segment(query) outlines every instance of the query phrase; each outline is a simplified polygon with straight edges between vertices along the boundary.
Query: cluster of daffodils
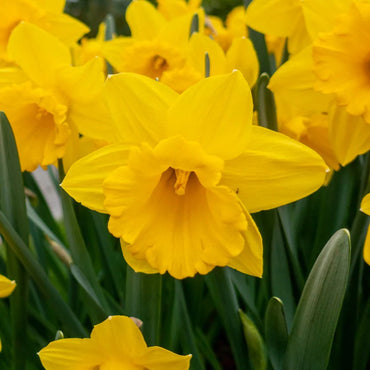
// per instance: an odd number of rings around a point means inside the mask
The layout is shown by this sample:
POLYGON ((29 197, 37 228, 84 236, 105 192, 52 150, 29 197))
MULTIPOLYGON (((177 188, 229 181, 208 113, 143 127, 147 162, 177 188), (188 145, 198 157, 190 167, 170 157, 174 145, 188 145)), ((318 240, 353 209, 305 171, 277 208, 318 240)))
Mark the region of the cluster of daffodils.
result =
MULTIPOLYGON (((109 216, 108 230, 120 240, 124 259, 136 272, 168 274, 179 279, 207 273, 217 266, 228 266, 246 274, 261 277, 263 272, 263 239, 250 213, 274 208, 300 199, 314 192, 326 182, 329 168, 337 170, 370 149, 370 27, 370 2, 343 0, 292 1, 254 0, 246 10, 242 7, 235 8, 224 21, 206 14, 197 0, 160 0, 157 7, 144 0, 132 1, 125 12, 132 36, 116 36, 106 41, 105 26, 101 25, 97 39, 82 38, 88 31, 86 26, 63 13, 64 0, 3 0, 0 23, 0 110, 5 112, 13 129, 23 172, 63 162, 67 173, 61 185, 70 196, 86 207, 109 216), (280 65, 286 42, 290 58, 273 74, 269 87, 275 95, 280 133, 254 124, 254 106, 251 91, 259 76, 258 59, 252 43, 248 38, 247 25, 265 34, 269 50, 280 65), (107 76, 107 62, 114 73, 107 76)), ((50 344, 39 353, 45 369, 188 369, 190 357, 177 355, 158 347, 147 347, 139 330, 130 318, 116 315, 96 326, 89 339, 62 339, 50 344)), ((370 213, 370 202, 367 196, 363 202, 363 211, 370 213)), ((370 262, 370 240, 364 257, 370 262)))
MULTIPOLYGON (((319 153, 330 167, 335 170, 352 162, 357 156, 367 152, 370 148, 370 50, 369 46, 370 34, 370 2, 363 0, 329 0, 291 1, 253 0, 246 12, 247 24, 258 31, 275 38, 286 39, 290 58, 272 76, 269 87, 273 91, 276 100, 279 126, 280 131, 309 146, 319 153)), ((370 242, 367 242, 364 252, 365 259, 369 264, 370 242)), ((365 197, 362 208, 365 213, 369 213, 368 202, 365 197)))

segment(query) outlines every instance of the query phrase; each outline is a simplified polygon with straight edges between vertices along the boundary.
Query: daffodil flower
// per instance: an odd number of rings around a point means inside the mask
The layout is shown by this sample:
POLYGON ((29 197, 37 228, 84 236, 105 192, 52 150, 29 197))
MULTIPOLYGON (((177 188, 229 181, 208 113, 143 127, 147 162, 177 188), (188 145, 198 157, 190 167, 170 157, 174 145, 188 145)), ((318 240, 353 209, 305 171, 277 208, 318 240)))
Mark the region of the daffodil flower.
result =
POLYGON ((79 132, 86 136, 110 142, 114 142, 114 134, 109 123, 109 114, 101 95, 105 78, 102 69, 102 60, 96 58, 85 65, 80 67, 72 67, 69 49, 51 34, 31 24, 21 23, 13 31, 9 40, 8 53, 21 69, 17 70, 8 68, 0 71, 0 80, 3 86, 0 90, 0 109, 6 113, 14 132, 19 153, 22 170, 33 171, 38 165, 46 166, 55 162, 57 158, 62 158, 67 150, 67 146, 77 140, 79 132))
MULTIPOLYGON (((9 296, 14 290, 16 288, 16 284, 15 281, 12 281, 2 275, 0 275, 0 298, 4 298, 9 296)), ((0 353, 2 349, 2 343, 0 338, 0 353)))
POLYGON ((65 4, 65 0, 1 0, 0 27, 0 60, 9 60, 7 53, 7 45, 11 34, 13 30, 20 22, 25 21, 34 24, 43 29, 51 33, 67 45, 70 46, 79 40, 85 34, 89 31, 89 28, 79 21, 63 13, 65 4))
POLYGON ((301 198, 313 192, 323 184, 327 168, 320 156, 309 148, 281 134, 252 125, 253 106, 250 88, 240 72, 204 79, 179 95, 165 85, 140 75, 120 74, 112 76, 106 83, 106 95, 117 130, 123 143, 107 146, 77 161, 68 172, 61 186, 74 198, 90 209, 110 214, 108 228, 113 235, 120 238, 124 257, 133 270, 149 273, 166 272, 179 279, 192 276, 196 273, 206 274, 216 266, 230 266, 245 273, 257 276, 262 276, 262 241, 259 231, 249 213, 272 208, 301 198))
POLYGON ((131 37, 119 37, 108 42, 104 47, 104 54, 106 58, 117 71, 122 72, 133 72, 145 75, 152 78, 161 78, 163 72, 177 68, 184 65, 187 45, 189 37, 192 15, 188 14, 169 21, 152 5, 146 1, 132 1, 128 7, 126 13, 126 19, 131 31, 131 37))
MULTIPOLYGON (((363 117, 350 114, 344 106, 338 106, 334 94, 324 94, 317 90, 318 78, 315 72, 312 47, 308 47, 294 56, 277 70, 270 80, 269 88, 273 91, 277 104, 277 109, 279 121, 279 126, 282 132, 288 133, 301 117, 305 121, 305 125, 300 125, 301 129, 296 126, 294 130, 302 131, 292 136, 307 139, 302 141, 316 150, 324 157, 329 165, 335 169, 339 168, 338 163, 344 166, 354 160, 357 156, 366 152, 370 149, 370 126, 363 117)), ((356 81, 348 79, 351 84, 356 81)))
POLYGON ((103 322, 95 326, 91 333, 91 337, 86 339, 61 339, 50 343, 38 353, 43 366, 47 370, 59 370, 63 369, 84 370, 93 370, 97 369, 104 370, 185 370, 189 369, 189 363, 192 355, 181 356, 157 346, 147 347, 144 339, 139 329, 131 318, 124 316, 112 316, 103 322))

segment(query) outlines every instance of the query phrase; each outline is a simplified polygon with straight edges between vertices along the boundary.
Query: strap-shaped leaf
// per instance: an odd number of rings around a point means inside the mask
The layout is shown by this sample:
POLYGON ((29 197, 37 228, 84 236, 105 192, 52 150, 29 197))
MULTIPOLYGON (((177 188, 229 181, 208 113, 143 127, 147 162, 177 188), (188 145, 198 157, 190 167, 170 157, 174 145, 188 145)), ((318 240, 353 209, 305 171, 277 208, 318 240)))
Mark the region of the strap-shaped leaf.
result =
POLYGON ((327 368, 333 340, 346 289, 350 262, 350 236, 347 230, 341 229, 332 236, 318 257, 310 273, 301 296, 294 319, 292 330, 288 343, 284 366, 285 370, 319 370, 327 368))
POLYGON ((248 317, 242 310, 239 310, 239 313, 243 327, 243 329, 247 344, 248 348, 248 353, 253 370, 265 370, 267 366, 266 356, 265 352, 265 348, 262 337, 254 323, 248 317))
MULTIPOLYGON (((27 243, 29 234, 28 221, 26 213, 24 187, 17 149, 15 139, 9 121, 4 113, 0 111, 0 208, 23 241, 27 243)), ((13 365, 12 369, 24 369, 25 365, 25 357, 17 355, 27 345, 27 313, 28 291, 28 278, 25 271, 9 248, 7 250, 7 271, 9 278, 16 280, 18 286, 11 299, 13 342, 13 365)))
POLYGON ((266 310, 265 319, 265 340, 268 354, 272 365, 275 370, 282 369, 282 361, 284 357, 285 352, 288 341, 288 335, 287 326, 285 318, 284 308, 283 303, 280 299, 276 297, 272 297, 269 302, 266 310))

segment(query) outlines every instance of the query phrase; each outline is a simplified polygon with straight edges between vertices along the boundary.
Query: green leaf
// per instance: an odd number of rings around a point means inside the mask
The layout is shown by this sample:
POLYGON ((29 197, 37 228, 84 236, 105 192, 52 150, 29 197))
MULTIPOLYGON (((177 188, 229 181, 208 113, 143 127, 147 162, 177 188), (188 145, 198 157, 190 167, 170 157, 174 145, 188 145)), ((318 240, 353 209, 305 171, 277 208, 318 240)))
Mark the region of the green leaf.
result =
POLYGON ((253 370, 265 370, 267 365, 264 345, 262 337, 257 328, 254 324, 242 310, 238 310, 243 327, 243 329, 247 344, 248 348, 248 353, 252 366, 253 370))
POLYGON ((148 345, 158 345, 160 341, 161 311, 162 287, 162 276, 159 274, 147 274, 134 272, 130 267, 127 267, 126 292, 125 307, 125 311, 128 316, 133 316, 143 321, 142 331, 148 345))
POLYGON ((284 369, 291 370, 317 370, 326 369, 329 359, 334 335, 343 301, 348 279, 350 260, 350 239, 348 230, 342 229, 334 234, 323 249, 315 263, 306 282, 294 319, 292 331, 288 343, 284 365, 284 369))
POLYGON ((370 328, 370 299, 369 297, 363 313, 356 333, 355 344, 354 358, 353 369, 360 370, 364 370, 368 369, 368 366, 370 358, 370 342, 369 338, 370 328))
POLYGON ((197 370, 205 370, 205 367, 198 346, 195 336, 193 326, 189 314, 183 290, 182 282, 174 279, 174 286, 175 290, 170 332, 171 346, 174 347, 175 342, 180 342, 183 353, 189 351, 193 356, 191 362, 192 369, 197 370))
MULTIPOLYGON (((13 133, 8 120, 4 113, 0 111, 0 208, 4 213, 22 240, 27 243, 29 235, 28 222, 25 204, 25 196, 22 176, 17 149, 13 133)), ((7 249, 7 261, 8 277, 17 281, 17 288, 11 298, 11 302, 13 342, 13 369, 23 370, 26 365, 25 361, 26 357, 18 355, 27 345, 27 325, 28 285, 28 277, 25 271, 16 258, 9 247, 7 249)))
POLYGON ((282 301, 276 297, 272 297, 269 302, 266 310, 265 319, 265 340, 268 354, 272 365, 275 370, 283 369, 282 365, 282 361, 284 357, 285 352, 288 341, 288 335, 287 324, 285 319, 284 308, 282 301))
MULTIPOLYGON (((73 206, 73 202, 69 195, 62 189, 60 189, 66 234, 70 249, 73 261, 79 268, 87 278, 95 295, 99 301, 100 306, 103 307, 104 315, 100 315, 100 321, 104 320, 108 315, 112 313, 101 288, 94 270, 90 255, 85 244, 73 206)), ((60 176, 60 180, 62 180, 64 176, 63 162, 58 159, 58 164, 60 176)))
POLYGON ((228 268, 215 268, 212 272, 205 276, 205 280, 211 294, 215 306, 221 319, 229 342, 233 353, 237 369, 243 370, 247 368, 248 358, 245 349, 245 341, 243 337, 242 327, 239 315, 239 305, 237 299, 236 293, 233 286, 228 268))
POLYGON ((59 317, 60 321, 64 324, 70 335, 79 336, 86 336, 86 332, 79 321, 70 308, 63 300, 58 292, 54 287, 50 281, 44 270, 26 245, 11 225, 3 212, 0 211, 0 232, 14 253, 27 271, 38 287, 55 311, 55 314, 59 317))

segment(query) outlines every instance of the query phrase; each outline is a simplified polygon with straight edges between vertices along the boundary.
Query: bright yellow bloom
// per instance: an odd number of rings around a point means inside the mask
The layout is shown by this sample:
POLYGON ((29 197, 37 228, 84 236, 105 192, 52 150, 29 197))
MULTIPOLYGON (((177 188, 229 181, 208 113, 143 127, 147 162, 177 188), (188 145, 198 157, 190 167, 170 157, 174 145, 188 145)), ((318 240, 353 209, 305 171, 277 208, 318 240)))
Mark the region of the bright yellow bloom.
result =
MULTIPOLYGON (((370 264, 370 227, 369 227, 366 238, 364 246, 363 255, 365 261, 369 266, 370 264)), ((361 211, 368 215, 370 215, 370 193, 368 193, 363 199, 361 203, 361 211)))
POLYGON ((235 38, 240 38, 248 36, 247 28, 245 22, 245 10, 244 6, 238 6, 233 9, 228 15, 225 22, 225 26, 221 19, 215 16, 206 16, 206 24, 208 27, 207 32, 218 42, 225 52, 228 50, 232 43, 235 38))
POLYGON ((313 51, 314 71, 319 78, 316 84, 316 88, 320 91, 326 94, 335 93, 338 105, 345 106, 348 112, 353 115, 362 115, 369 124, 370 122, 370 45, 370 3, 363 1, 355 1, 348 12, 342 15, 338 21, 336 27, 329 33, 321 34, 314 44, 313 51))
POLYGON ((182 68, 176 68, 170 71, 164 71, 161 81, 180 93, 184 91, 192 85, 205 77, 205 54, 208 54, 210 65, 210 76, 212 76, 229 73, 236 69, 240 70, 251 87, 255 84, 259 74, 259 64, 257 56, 251 41, 244 37, 234 39, 230 48, 225 54, 217 42, 209 37, 199 33, 194 33, 190 38, 186 63, 182 68))
POLYGON ((126 13, 126 19, 131 31, 131 37, 119 37, 106 43, 104 55, 114 68, 120 72, 133 72, 145 75, 152 78, 160 78, 164 72, 183 66, 185 62, 185 57, 189 36, 192 16, 191 14, 168 21, 163 16, 153 5, 146 1, 133 1, 128 7, 126 13))
MULTIPOLYGON (((16 285, 15 281, 12 281, 0 274, 0 298, 4 298, 10 295, 14 290, 16 286, 16 285)), ((0 353, 2 349, 2 343, 0 338, 0 353)))
POLYGON ((22 21, 34 24, 43 29, 51 33, 69 46, 79 40, 83 35, 89 31, 88 27, 77 20, 63 13, 65 0, 1 0, 0 27, 0 59, 7 59, 6 50, 9 38, 14 28, 22 21))
POLYGON ((57 158, 63 157, 69 140, 72 136, 78 137, 79 132, 87 136, 112 142, 114 133, 109 125, 108 111, 101 95, 104 82, 104 75, 102 71, 102 60, 96 59, 81 67, 71 67, 71 58, 68 48, 53 36, 33 25, 26 23, 21 23, 13 31, 9 41, 8 51, 14 61, 22 68, 14 85, 14 76, 18 73, 13 69, 0 70, 0 81, 8 81, 8 86, 0 89, 0 109, 6 113, 14 132, 20 157, 22 170, 33 171, 38 165, 46 166, 55 162, 57 158))
POLYGON ((246 20, 248 26, 262 33, 274 36, 287 37, 289 50, 292 53, 296 53, 312 42, 317 36, 319 32, 330 30, 335 23, 337 14, 346 11, 351 0, 284 0, 253 0, 247 9, 246 20))
POLYGON ((178 17, 182 17, 185 13, 193 14, 200 8, 202 0, 188 0, 190 1, 182 0, 158 0, 158 10, 166 19, 170 20, 178 17))
POLYGON ((350 115, 343 107, 336 106, 334 96, 316 91, 317 78, 313 72, 312 48, 308 47, 293 57, 287 62, 272 76, 269 87, 274 93, 277 105, 279 124, 281 131, 291 135, 292 131, 297 131, 292 136, 318 151, 332 168, 338 169, 338 162, 343 166, 348 164, 359 155, 367 152, 370 148, 370 127, 361 116, 350 115), (297 125, 300 116, 304 121, 304 125, 297 125))
POLYGON ((39 352, 40 359, 43 365, 46 370, 65 370, 69 369, 78 370, 93 370, 97 369, 104 370, 185 370, 189 369, 189 363, 192 355, 185 356, 181 356, 157 346, 147 347, 140 330, 131 318, 124 316, 110 316, 107 320, 95 326, 91 333, 91 337, 87 339, 63 339, 51 342, 39 352))
POLYGON ((249 213, 276 207, 306 196, 322 185, 327 168, 321 158, 310 149, 283 135, 252 125, 253 106, 250 88, 239 71, 229 74, 204 79, 179 95, 163 84, 136 74, 120 74, 112 76, 106 83, 106 92, 113 119, 122 140, 121 144, 109 145, 77 161, 71 168, 61 186, 75 199, 91 209, 110 214, 108 227, 111 233, 120 239, 125 259, 135 271, 168 273, 177 278, 185 278, 197 273, 206 274, 216 266, 230 266, 245 273, 257 276, 262 276, 262 243, 260 234, 249 213))

